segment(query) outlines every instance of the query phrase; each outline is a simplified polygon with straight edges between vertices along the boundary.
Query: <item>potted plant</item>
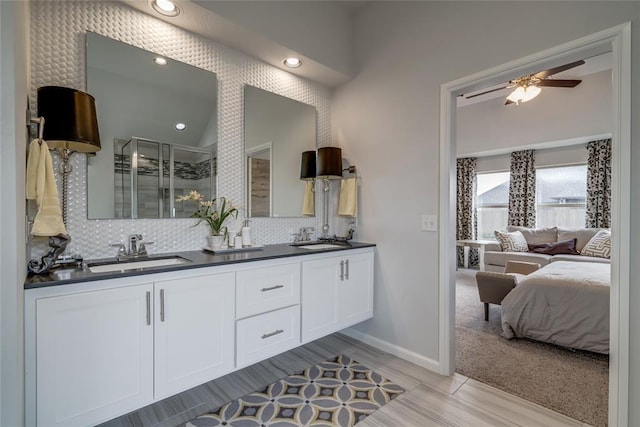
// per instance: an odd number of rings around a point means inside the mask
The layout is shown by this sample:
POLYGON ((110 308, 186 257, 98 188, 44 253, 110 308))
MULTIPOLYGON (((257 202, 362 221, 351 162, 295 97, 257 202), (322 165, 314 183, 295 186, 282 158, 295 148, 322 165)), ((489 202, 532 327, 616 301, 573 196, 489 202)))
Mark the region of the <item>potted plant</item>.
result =
POLYGON ((199 218, 194 227, 204 222, 208 225, 210 234, 207 238, 207 243, 210 248, 220 248, 223 244, 225 236, 227 233, 227 227, 223 225, 225 221, 230 215, 237 219, 238 211, 231 202, 224 197, 220 197, 219 204, 217 199, 208 200, 204 200, 204 196, 196 191, 190 191, 189 194, 178 197, 177 201, 194 201, 198 203, 198 209, 190 216, 193 218, 199 218))

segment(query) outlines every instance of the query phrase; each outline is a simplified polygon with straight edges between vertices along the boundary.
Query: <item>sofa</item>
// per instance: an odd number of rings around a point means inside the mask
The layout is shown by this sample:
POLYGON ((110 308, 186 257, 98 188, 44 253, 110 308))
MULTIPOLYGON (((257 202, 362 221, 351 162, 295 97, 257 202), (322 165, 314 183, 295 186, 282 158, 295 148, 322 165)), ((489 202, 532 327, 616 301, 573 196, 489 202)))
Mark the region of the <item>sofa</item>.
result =
POLYGON ((593 262, 598 263, 610 263, 607 252, 598 256, 588 256, 580 253, 592 240, 602 230, 608 230, 598 228, 566 229, 554 227, 536 229, 514 226, 509 226, 507 232, 520 232, 526 241, 528 248, 520 251, 503 251, 500 242, 486 245, 484 256, 484 271, 504 272, 507 261, 515 261, 536 263, 543 266, 555 261, 593 262), (537 247, 549 247, 555 244, 572 240, 575 248, 574 254, 562 253, 555 254, 532 252, 537 247))

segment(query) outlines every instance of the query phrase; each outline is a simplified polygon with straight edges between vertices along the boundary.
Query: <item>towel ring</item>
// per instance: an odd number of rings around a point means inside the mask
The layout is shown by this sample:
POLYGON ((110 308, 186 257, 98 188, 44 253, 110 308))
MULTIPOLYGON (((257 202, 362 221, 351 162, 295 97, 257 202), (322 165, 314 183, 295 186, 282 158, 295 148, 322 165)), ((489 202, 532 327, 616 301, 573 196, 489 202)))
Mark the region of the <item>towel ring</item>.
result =
POLYGON ((352 165, 348 167, 343 169, 342 171, 344 172, 346 171, 347 173, 356 174, 357 176, 356 170, 356 166, 354 165, 352 165))
POLYGON ((29 123, 33 123, 37 124, 38 128, 38 139, 39 143, 41 143, 43 139, 43 135, 45 122, 45 118, 43 117, 40 117, 36 118, 31 118, 29 123))

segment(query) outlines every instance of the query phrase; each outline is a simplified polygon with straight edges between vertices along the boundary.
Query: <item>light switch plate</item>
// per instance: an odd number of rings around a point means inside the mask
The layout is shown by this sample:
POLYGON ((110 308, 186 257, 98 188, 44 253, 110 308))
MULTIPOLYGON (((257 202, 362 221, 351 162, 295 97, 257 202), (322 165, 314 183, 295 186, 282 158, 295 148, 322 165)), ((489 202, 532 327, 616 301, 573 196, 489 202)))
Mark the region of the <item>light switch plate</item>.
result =
POLYGON ((435 215, 422 215, 421 222, 421 227, 422 231, 428 231, 433 232, 437 231, 437 216, 435 215))

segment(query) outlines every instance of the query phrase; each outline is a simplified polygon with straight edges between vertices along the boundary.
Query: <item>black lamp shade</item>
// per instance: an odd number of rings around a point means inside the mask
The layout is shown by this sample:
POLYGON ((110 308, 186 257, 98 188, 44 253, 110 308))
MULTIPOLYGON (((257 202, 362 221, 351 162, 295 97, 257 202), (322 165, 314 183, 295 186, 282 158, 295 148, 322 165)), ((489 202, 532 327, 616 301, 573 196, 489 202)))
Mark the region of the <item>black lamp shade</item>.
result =
POLYGON ((101 149, 95 105, 95 99, 90 95, 84 92, 70 88, 53 86, 38 87, 37 99, 38 111, 38 117, 44 117, 45 123, 43 137, 50 148, 62 148, 77 152, 94 153, 101 149))
POLYGON ((337 147, 323 147, 318 149, 317 178, 336 179, 342 179, 342 158, 341 149, 337 147))
POLYGON ((316 151, 306 151, 302 153, 301 163, 300 178, 302 180, 312 180, 316 178, 316 151))

